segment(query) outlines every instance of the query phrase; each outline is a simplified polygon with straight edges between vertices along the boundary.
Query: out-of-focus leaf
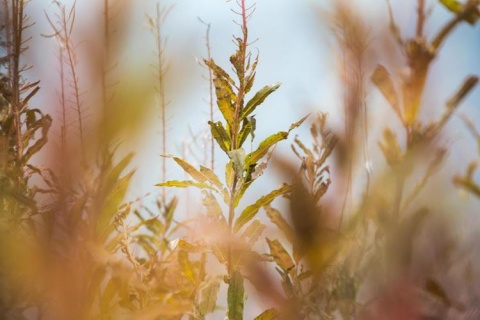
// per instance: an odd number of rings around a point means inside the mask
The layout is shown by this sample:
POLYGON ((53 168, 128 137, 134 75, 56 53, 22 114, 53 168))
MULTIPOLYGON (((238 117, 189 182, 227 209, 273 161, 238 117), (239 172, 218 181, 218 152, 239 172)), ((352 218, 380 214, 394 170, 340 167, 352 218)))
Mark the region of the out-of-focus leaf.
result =
POLYGON ((283 195, 287 193, 291 190, 291 186, 286 184, 281 187, 260 198, 253 204, 245 208, 244 210, 235 222, 234 229, 235 233, 239 230, 255 216, 261 207, 265 206, 269 204, 277 197, 283 195))
MULTIPOLYGON (((457 14, 461 13, 464 9, 465 5, 460 2, 456 0, 439 0, 441 4, 445 7, 450 11, 456 14, 457 14)), ((465 15, 464 20, 468 22, 470 24, 474 25, 480 17, 480 12, 478 8, 479 7, 472 6, 470 10, 466 16, 465 15)))
POLYGON ((231 275, 229 280, 229 284, 227 297, 228 303, 228 320, 243 320, 244 298, 244 281, 243 277, 239 271, 234 271, 231 275))
POLYGON ((114 278, 110 278, 100 298, 100 309, 103 313, 107 313, 109 309, 110 304, 113 299, 117 294, 118 291, 117 288, 116 280, 114 278))
POLYGON ((220 221, 224 224, 226 225, 225 217, 223 215, 222 210, 215 197, 211 192, 204 191, 203 204, 207 210, 207 215, 215 220, 220 221))
POLYGON ((263 207, 267 215, 271 222, 275 224, 283 233, 289 242, 292 243, 294 242, 294 234, 293 230, 286 220, 283 217, 281 213, 277 210, 268 205, 263 207))
POLYGON ((292 259, 286 250, 281 243, 277 240, 271 240, 267 238, 267 242, 270 249, 270 254, 273 258, 277 265, 284 271, 288 273, 295 265, 292 259))
POLYGON ((202 296, 199 308, 202 315, 206 315, 215 311, 216 304, 218 293, 220 286, 220 282, 218 278, 213 278, 208 282, 206 286, 202 291, 201 296, 202 296))
POLYGON ((101 239, 105 240, 114 228, 113 218, 118 212, 119 207, 124 199, 129 186, 131 178, 134 172, 131 172, 124 177, 118 180, 113 191, 109 194, 100 214, 97 225, 100 236, 101 239))
POLYGON ((216 189, 211 186, 207 184, 189 180, 182 181, 178 180, 170 180, 172 181, 168 181, 161 183, 157 184, 154 186, 167 187, 176 187, 181 188, 192 187, 196 187, 202 189, 209 189, 214 191, 218 191, 216 189))
POLYGON ((240 116, 240 121, 244 119, 254 111, 258 105, 262 104, 264 101, 268 96, 279 88, 281 84, 280 83, 276 83, 276 84, 264 87, 257 92, 251 100, 249 100, 242 112, 240 116))
POLYGON ((253 319, 255 320, 273 320, 277 319, 278 315, 278 312, 274 309, 272 308, 265 311, 261 314, 258 316, 253 319))
POLYGON ((195 284, 197 280, 196 279, 195 271, 193 266, 190 260, 187 252, 181 249, 178 253, 178 261, 180 268, 181 271, 186 278, 193 284, 195 284))
POLYGON ((383 131, 384 142, 380 142, 379 145, 387 161, 390 166, 394 166, 400 162, 403 158, 402 151, 396 137, 395 133, 388 128, 383 131))
POLYGON ((70 215, 69 215, 68 219, 70 226, 74 227, 80 218, 81 220, 81 216, 86 205, 88 199, 88 195, 89 194, 85 193, 77 199, 76 200, 70 211, 70 215))
POLYGON ((245 230, 242 235, 243 238, 247 240, 250 245, 252 245, 255 243, 266 228, 266 226, 259 221, 261 220, 255 219, 249 224, 245 230))
POLYGON ((378 65, 371 77, 372 82, 374 83, 397 114, 400 115, 398 100, 398 96, 394 85, 389 73, 384 66, 378 65))
POLYGON ((208 180, 206 176, 192 165, 181 159, 177 157, 173 157, 174 161, 187 173, 193 178, 198 181, 203 183, 207 180, 208 180))

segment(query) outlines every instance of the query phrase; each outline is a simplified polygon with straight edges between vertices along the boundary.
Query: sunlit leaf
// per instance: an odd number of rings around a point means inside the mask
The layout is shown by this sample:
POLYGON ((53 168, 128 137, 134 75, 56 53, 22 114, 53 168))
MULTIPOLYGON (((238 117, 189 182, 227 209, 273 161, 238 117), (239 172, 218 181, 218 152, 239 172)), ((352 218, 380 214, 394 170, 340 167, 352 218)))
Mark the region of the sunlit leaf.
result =
POLYGON ((251 114, 256 108, 256 107, 264 102, 264 101, 268 96, 279 88, 281 84, 280 83, 276 83, 276 84, 270 86, 266 86, 264 87, 256 93, 252 99, 248 101, 242 112, 240 116, 240 120, 242 120, 247 116, 251 114))
POLYGON ((237 219, 234 226, 234 231, 236 232, 252 219, 253 219, 261 207, 265 206, 269 204, 277 197, 285 194, 289 192, 291 188, 290 186, 285 184, 281 187, 258 199, 255 203, 245 208, 245 209, 237 219))
POLYGON ((265 311, 261 314, 258 316, 253 319, 255 320, 273 320, 277 319, 278 315, 278 312, 274 309, 273 308, 265 311))
POLYGON ((177 157, 173 157, 174 161, 187 173, 193 178, 198 181, 203 183, 204 182, 208 180, 207 177, 193 166, 185 161, 177 157))
POLYGON ((209 189, 214 191, 218 191, 207 183, 202 183, 194 181, 188 180, 183 181, 177 180, 170 180, 172 181, 168 181, 157 184, 154 186, 167 187, 177 187, 179 188, 194 187, 202 189, 209 189))
POLYGON ((247 155, 245 163, 246 165, 250 165, 256 163, 266 155, 271 147, 280 141, 288 138, 289 132, 299 126, 305 121, 308 116, 306 116, 291 125, 288 132, 283 131, 272 135, 268 137, 263 141, 259 145, 257 149, 247 155))
POLYGON ((223 186, 220 180, 216 174, 209 168, 202 166, 200 166, 200 170, 201 172, 208 180, 210 182, 215 186, 220 189, 223 187, 223 186))

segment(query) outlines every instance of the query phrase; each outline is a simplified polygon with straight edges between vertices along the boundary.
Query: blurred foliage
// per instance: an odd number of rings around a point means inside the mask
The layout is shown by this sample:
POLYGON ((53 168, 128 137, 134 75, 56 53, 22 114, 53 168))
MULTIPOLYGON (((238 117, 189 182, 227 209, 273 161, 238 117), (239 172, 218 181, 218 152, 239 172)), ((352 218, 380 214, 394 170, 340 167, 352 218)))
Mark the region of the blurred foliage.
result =
MULTIPOLYGON (((23 58, 29 40, 24 34, 32 25, 25 11, 29 3, 24 0, 3 1, 1 9, 0 112, 0 319, 187 319, 194 320, 220 318, 239 320, 246 318, 253 295, 266 310, 254 319, 477 319, 479 294, 474 286, 474 259, 464 252, 448 219, 431 201, 432 194, 422 195, 449 153, 439 134, 467 95, 477 86, 478 77, 470 74, 446 102, 438 119, 425 124, 420 118, 429 71, 455 26, 465 22, 473 25, 478 21, 480 1, 438 1, 451 12, 451 17, 429 40, 423 31, 428 16, 424 0, 418 0, 415 35, 405 39, 395 21, 393 11, 389 8, 391 37, 403 55, 405 72, 399 75, 382 64, 369 69, 367 55, 370 38, 361 17, 346 1, 335 2, 331 14, 343 61, 342 78, 345 123, 344 134, 333 133, 323 113, 305 116, 286 129, 256 142, 257 111, 268 108, 269 96, 280 88, 280 84, 265 85, 253 93, 259 57, 251 54, 248 23, 256 7, 241 0, 234 11, 241 34, 234 37, 235 51, 230 57, 231 72, 227 72, 211 56, 207 26, 207 58, 203 62, 211 77, 211 99, 220 113, 216 121, 211 110, 208 124, 212 143, 225 154, 222 170, 214 167, 214 153, 198 165, 168 153, 166 109, 168 102, 165 84, 169 76, 163 24, 170 10, 157 5, 156 15, 147 15, 146 20, 155 43, 154 70, 155 82, 120 68, 118 51, 125 36, 129 1, 103 1, 98 23, 100 41, 90 43, 100 55, 82 55, 73 32, 76 22, 76 5, 53 0, 54 13, 46 16, 52 30, 48 35, 58 46, 59 85, 55 119, 31 105, 31 99, 42 91, 37 80, 29 83, 23 58), (135 170, 132 166, 136 150, 125 151, 123 142, 138 132, 149 114, 150 97, 156 97, 161 119, 162 180, 151 195, 128 201, 127 196, 135 170), (384 102, 397 118, 402 130, 384 121, 383 135, 375 139, 387 165, 374 176, 367 167, 367 183, 358 197, 351 196, 352 184, 361 185, 365 177, 354 170, 357 164, 368 159, 368 112, 366 96, 370 84, 384 96, 384 102), (274 164, 273 172, 287 181, 249 202, 245 196, 250 188, 265 173, 269 164, 274 164), (180 196, 167 194, 166 187, 199 189, 202 204, 195 216, 183 214, 180 196), (291 146, 293 157, 273 157, 276 145, 309 120, 311 137, 295 137, 291 146), (185 180, 166 180, 167 162, 174 162, 189 177, 185 180), (98 93, 85 92, 81 76, 98 85, 98 93), (46 155, 50 165, 40 165, 38 155, 46 155), (362 142, 363 152, 355 145, 362 142)), ((455 185, 480 197, 480 187, 475 177, 477 162, 472 162, 465 174, 452 177, 455 185)), ((475 124, 465 118, 465 124, 480 144, 480 137, 475 124)))

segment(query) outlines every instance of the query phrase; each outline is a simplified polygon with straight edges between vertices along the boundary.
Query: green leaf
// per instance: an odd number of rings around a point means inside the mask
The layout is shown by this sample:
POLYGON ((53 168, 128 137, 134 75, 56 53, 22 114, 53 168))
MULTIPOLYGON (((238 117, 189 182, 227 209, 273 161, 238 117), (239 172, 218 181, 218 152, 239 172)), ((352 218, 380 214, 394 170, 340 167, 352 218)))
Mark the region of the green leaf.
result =
POLYGON ((229 76, 229 74, 216 64, 212 59, 209 60, 204 60, 205 64, 213 71, 214 75, 225 79, 230 85, 234 85, 235 84, 233 79, 229 76))
POLYGON ((292 124, 287 132, 283 131, 277 133, 270 136, 260 143, 257 149, 247 155, 245 163, 248 166, 256 163, 265 156, 268 152, 270 147, 271 147, 280 141, 288 138, 290 131, 296 128, 302 124, 308 117, 308 115, 298 121, 292 124))
POLYGON ((243 120, 242 127, 239 134, 238 139, 238 145, 241 147, 246 140, 249 134, 251 134, 253 135, 254 126, 253 124, 255 121, 256 120, 252 117, 247 117, 247 118, 243 120), (251 120, 253 120, 253 123, 252 122, 249 118, 253 118, 251 120))
POLYGON ((208 180, 210 182, 218 188, 221 189, 223 186, 220 180, 216 174, 210 169, 206 167, 202 166, 200 166, 200 170, 201 172, 208 180))
POLYGON ((228 320, 243 320, 244 298, 244 281, 243 277, 239 271, 234 271, 230 276, 227 299, 228 303, 228 320))
POLYGON ((248 226, 243 233, 242 236, 251 246, 255 243, 266 228, 266 226, 259 221, 261 220, 255 219, 248 226))
POLYGON ((259 144, 258 148, 254 151, 248 154, 246 158, 246 164, 251 165, 249 164, 253 164, 257 162, 265 156, 269 150, 270 146, 271 147, 280 141, 288 138, 288 132, 286 132, 282 131, 272 135, 267 138, 259 144))
POLYGON ((214 191, 218 191, 216 189, 209 185, 205 183, 198 182, 189 180, 182 181, 178 180, 170 180, 172 181, 168 181, 161 183, 157 184, 154 186, 167 187, 176 187, 180 188, 195 187, 202 189, 209 189, 214 191))
POLYGON ((178 165, 182 167, 182 169, 186 172, 193 178, 198 181, 203 183, 204 182, 208 180, 206 176, 205 175, 190 164, 183 160, 177 157, 173 157, 173 158, 178 165))
POLYGON ((278 189, 274 190, 268 194, 264 196, 259 199, 253 204, 245 208, 244 210, 235 222, 234 231, 236 232, 252 219, 253 219, 261 207, 265 206, 269 204, 277 197, 285 194, 289 192, 292 186, 284 184, 283 186, 278 189))
POLYGON ((216 304, 218 293, 220 286, 220 282, 218 278, 214 278, 209 281, 204 289, 203 289, 201 294, 202 298, 200 304, 199 309, 202 315, 206 315, 215 311, 216 304))
POLYGON ((286 250, 281 243, 277 240, 271 240, 267 238, 267 242, 270 249, 270 254, 273 258, 277 265, 284 271, 288 273, 295 265, 292 259, 286 250))
POLYGON ((266 212, 267 215, 271 222, 275 224, 283 233, 289 242, 292 243, 294 242, 294 233, 292 228, 288 223, 283 217, 279 211, 275 209, 268 205, 263 207, 266 212))
POLYGON ((213 83, 214 83, 217 100, 217 105, 223 116, 231 128, 233 126, 234 118, 235 102, 237 98, 233 91, 232 86, 234 82, 228 74, 220 67, 214 63, 215 62, 212 59, 208 60, 204 60, 205 64, 213 71, 214 75, 213 83))
POLYGON ((251 100, 249 100, 242 112, 240 116, 240 120, 242 120, 247 116, 251 114, 256 108, 259 105, 263 103, 266 98, 280 87, 281 83, 277 83, 275 84, 270 86, 266 86, 257 92, 251 100))
POLYGON ((274 309, 272 308, 265 311, 261 314, 258 316, 253 319, 255 320, 273 320, 277 319, 278 315, 278 312, 274 309))
POLYGON ((211 129, 211 133, 213 137, 216 141, 220 148, 226 153, 230 150, 231 144, 231 140, 226 130, 223 126, 221 122, 217 122, 215 123, 209 120, 208 124, 210 125, 211 129))

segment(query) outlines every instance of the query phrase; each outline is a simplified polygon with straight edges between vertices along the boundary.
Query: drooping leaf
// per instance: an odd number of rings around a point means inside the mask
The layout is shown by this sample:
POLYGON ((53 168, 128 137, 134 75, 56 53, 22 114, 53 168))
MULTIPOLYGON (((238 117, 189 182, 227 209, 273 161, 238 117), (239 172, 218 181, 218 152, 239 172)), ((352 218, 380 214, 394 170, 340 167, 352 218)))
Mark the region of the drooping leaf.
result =
POLYGON ((240 120, 242 120, 247 116, 251 114, 256 108, 256 107, 264 102, 264 101, 268 96, 279 88, 281 84, 280 83, 276 83, 276 84, 270 86, 266 86, 261 89, 256 93, 252 99, 248 101, 242 112, 240 116, 240 120))
POLYGON ((276 263, 283 271, 288 273, 295 265, 292 259, 285 248, 283 246, 278 240, 271 240, 267 238, 267 242, 270 250, 270 254, 273 258, 276 263))
POLYGON ((261 220, 255 219, 248 226, 245 230, 242 235, 243 238, 247 240, 250 245, 252 245, 255 243, 266 228, 266 226, 259 221, 261 220))
POLYGON ((231 145, 231 141, 229 136, 226 130, 223 126, 221 122, 216 122, 209 121, 208 124, 210 125, 211 129, 211 133, 213 137, 216 141, 220 148, 226 153, 230 150, 231 145))
POLYGON ((202 296, 200 304, 199 309, 202 315, 206 315, 215 311, 216 304, 218 293, 220 286, 220 282, 218 278, 213 278, 208 282, 206 286, 202 291, 201 296, 202 296))
POLYGON ((177 157, 173 157, 174 161, 187 173, 193 178, 198 181, 202 183, 208 180, 207 177, 193 166, 185 161, 177 157))
POLYGON ((244 281, 243 277, 239 271, 234 271, 231 275, 229 280, 229 284, 227 297, 228 305, 228 320, 243 320, 244 298, 244 281))
POLYGON ((275 224, 283 233, 289 242, 292 243, 294 242, 294 233, 292 228, 288 223, 283 217, 281 213, 277 210, 268 205, 263 207, 267 215, 271 222, 275 224))
POLYGON ((273 191, 257 200, 255 203, 245 208, 241 215, 236 219, 234 227, 234 231, 236 232, 252 219, 253 219, 261 207, 265 206, 269 204, 277 197, 283 195, 287 193, 291 190, 291 186, 285 184, 278 189, 274 190, 273 191))
POLYGON ((178 180, 170 180, 172 181, 168 181, 161 183, 157 184, 154 186, 167 187, 176 187, 181 188, 192 187, 196 187, 202 189, 209 189, 214 191, 218 191, 217 190, 208 184, 189 180, 182 181, 178 180))
POLYGON ((278 312, 274 309, 272 308, 265 311, 261 314, 258 316, 253 319, 255 320, 273 320, 277 319, 278 315, 278 312))
POLYGON ((222 68, 215 64, 211 58, 210 60, 204 60, 205 64, 213 71, 214 75, 213 84, 214 82, 215 91, 217 99, 217 105, 223 116, 231 128, 233 126, 234 118, 234 106, 236 99, 236 97, 233 91, 232 86, 234 82, 226 72, 222 68))
POLYGON ((200 166, 200 170, 201 172, 208 180, 210 182, 215 186, 220 189, 221 189, 223 185, 217 175, 209 168, 202 166, 200 166))

